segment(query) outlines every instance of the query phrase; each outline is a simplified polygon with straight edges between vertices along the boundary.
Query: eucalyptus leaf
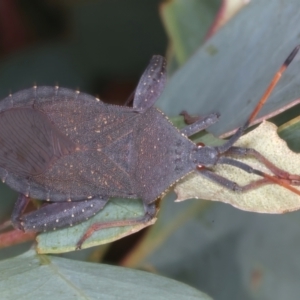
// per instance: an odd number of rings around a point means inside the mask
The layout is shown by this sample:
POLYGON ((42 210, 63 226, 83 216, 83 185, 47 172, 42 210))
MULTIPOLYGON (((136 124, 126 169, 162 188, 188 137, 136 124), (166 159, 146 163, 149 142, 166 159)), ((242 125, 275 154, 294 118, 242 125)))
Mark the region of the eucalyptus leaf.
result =
POLYGON ((238 241, 236 249, 236 259, 238 267, 240 271, 241 284, 246 290, 249 299, 281 300, 282 299, 298 299, 300 291, 299 281, 300 275, 300 266, 298 258, 300 247, 300 233, 299 229, 300 221, 300 211, 297 212, 278 216, 274 215, 253 215, 252 224, 246 228, 238 241))
MULTIPOLYGON (((218 123, 208 129, 217 135, 231 130, 238 127, 245 122, 275 73, 295 46, 300 43, 300 29, 298 25, 300 17, 300 2, 296 0, 271 1, 255 0, 248 4, 192 55, 185 65, 181 68, 171 77, 167 86, 158 103, 161 109, 170 116, 178 115, 183 109, 192 114, 199 114, 203 115, 213 112, 218 112, 222 115, 218 123)), ((300 60, 298 55, 289 67, 265 106, 260 115, 264 115, 277 109, 298 98, 300 94, 300 60)))
MULTIPOLYGON (((104 210, 95 215, 95 216, 87 221, 72 227, 50 232, 42 233, 37 236, 37 253, 61 253, 75 250, 78 241, 91 225, 100 222, 105 222, 109 221, 136 218, 144 215, 144 210, 142 202, 137 199, 120 199, 114 198, 109 201, 104 210)), ((151 222, 138 224, 132 226, 116 227, 108 228, 97 231, 88 239, 82 244, 82 249, 111 242, 131 234, 155 223, 156 219, 149 221, 151 222)))
POLYGON ((211 298, 197 290, 179 282, 156 275, 141 271, 105 265, 86 263, 60 258, 54 256, 36 255, 34 251, 29 251, 20 256, 0 262, 0 267, 1 271, 0 278, 1 299, 6 300, 20 299, 24 300, 29 299, 137 299, 156 299, 160 300, 173 299, 197 299, 210 300, 211 298))

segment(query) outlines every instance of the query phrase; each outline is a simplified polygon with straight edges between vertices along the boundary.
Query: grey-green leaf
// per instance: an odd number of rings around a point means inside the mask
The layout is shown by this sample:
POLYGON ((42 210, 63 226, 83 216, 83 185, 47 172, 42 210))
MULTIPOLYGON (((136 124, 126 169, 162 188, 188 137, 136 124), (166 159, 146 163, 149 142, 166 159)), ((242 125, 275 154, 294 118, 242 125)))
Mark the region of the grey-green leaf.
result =
MULTIPOLYGON (((169 115, 174 116, 184 109, 193 114, 206 114, 218 111, 221 115, 219 122, 210 128, 213 133, 218 134, 226 132, 243 124, 249 116, 255 105, 267 87, 273 75, 296 45, 300 43, 300 29, 299 25, 300 13, 300 2, 296 0, 271 1, 255 0, 247 5, 209 40, 193 54, 183 67, 172 76, 159 102, 160 108, 169 115)), ((279 84, 262 110, 261 115, 274 111, 300 96, 300 60, 297 56, 284 74, 279 84)))
POLYGON ((41 299, 45 300, 50 299, 122 299, 126 300, 143 299, 145 300, 150 299, 162 300, 171 299, 188 299, 211 300, 211 298, 197 290, 179 282, 160 276, 141 271, 105 265, 86 263, 60 258, 54 256, 36 255, 34 251, 30 251, 22 255, 5 261, 0 262, 0 283, 1 299, 6 300, 21 299, 19 300, 36 299, 41 299))

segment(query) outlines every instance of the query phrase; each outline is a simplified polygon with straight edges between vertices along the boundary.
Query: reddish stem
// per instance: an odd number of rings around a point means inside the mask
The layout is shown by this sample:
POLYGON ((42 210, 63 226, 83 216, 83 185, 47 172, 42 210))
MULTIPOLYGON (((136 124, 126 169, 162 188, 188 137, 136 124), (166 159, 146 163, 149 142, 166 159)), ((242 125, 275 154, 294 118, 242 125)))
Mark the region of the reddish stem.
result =
POLYGON ((34 240, 37 234, 38 233, 31 232, 27 232, 25 233, 17 229, 14 229, 14 230, 3 233, 0 234, 0 249, 23 243, 34 240))

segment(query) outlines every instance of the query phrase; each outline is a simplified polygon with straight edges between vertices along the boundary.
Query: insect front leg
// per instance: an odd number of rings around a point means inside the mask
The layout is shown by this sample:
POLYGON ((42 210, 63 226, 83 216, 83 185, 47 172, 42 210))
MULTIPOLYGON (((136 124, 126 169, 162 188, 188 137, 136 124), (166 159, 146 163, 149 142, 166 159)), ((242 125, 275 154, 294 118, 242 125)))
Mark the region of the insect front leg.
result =
POLYGON ((268 179, 264 178, 257 180, 254 181, 246 185, 242 186, 233 181, 230 180, 226 178, 207 169, 201 169, 199 171, 201 175, 222 186, 230 190, 239 192, 243 192, 263 186, 263 185, 273 183, 268 180, 268 179))
POLYGON ((263 179, 255 180, 243 186, 237 184, 237 183, 227 179, 211 171, 204 168, 199 170, 202 175, 223 186, 231 190, 244 192, 250 190, 255 189, 263 185, 268 184, 277 184, 299 195, 300 195, 300 191, 293 187, 287 179, 283 178, 278 178, 277 176, 273 176, 256 169, 242 162, 226 157, 220 157, 218 161, 219 164, 225 164, 233 166, 238 168, 250 174, 255 174, 262 177, 263 179))
POLYGON ((24 205, 25 199, 20 199, 20 205, 16 205, 15 208, 12 221, 14 226, 24 231, 44 232, 72 226, 87 220, 99 212, 105 206, 109 199, 110 198, 101 198, 96 198, 82 201, 66 202, 62 202, 50 203, 33 212, 31 212, 22 216, 18 215, 21 211, 22 205, 24 205))
POLYGON ((204 117, 198 117, 198 119, 193 123, 187 126, 180 130, 181 133, 187 136, 190 136, 207 128, 212 125, 218 121, 219 115, 215 113, 213 113, 209 115, 204 117))
POLYGON ((300 183, 300 177, 299 175, 291 174, 277 167, 264 156, 254 149, 250 148, 236 147, 234 146, 229 149, 225 154, 240 156, 240 157, 251 156, 255 157, 256 159, 264 165, 275 175, 280 178, 288 180, 291 183, 300 183))

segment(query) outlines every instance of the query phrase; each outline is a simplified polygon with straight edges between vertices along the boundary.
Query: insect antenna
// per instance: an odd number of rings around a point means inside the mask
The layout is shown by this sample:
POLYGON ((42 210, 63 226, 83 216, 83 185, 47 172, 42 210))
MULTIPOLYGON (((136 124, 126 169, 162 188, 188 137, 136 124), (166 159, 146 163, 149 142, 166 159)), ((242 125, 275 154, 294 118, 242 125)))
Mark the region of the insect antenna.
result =
POLYGON ((249 117, 243 126, 239 128, 235 134, 226 142, 220 146, 216 148, 219 153, 221 157, 223 154, 227 154, 243 156, 250 155, 255 157, 259 161, 267 167, 275 175, 270 175, 261 171, 250 168, 251 172, 247 171, 248 166, 232 159, 228 159, 220 157, 219 162, 235 166, 245 170, 250 173, 254 173, 264 178, 255 182, 254 182, 248 186, 248 189, 254 188, 264 184, 270 183, 274 183, 282 186, 286 188, 299 195, 300 195, 300 191, 289 184, 292 183, 296 184, 300 182, 300 176, 290 174, 278 168, 266 158, 255 150, 245 148, 233 147, 233 145, 241 136, 255 118, 269 97, 272 92, 279 81, 282 75, 288 66, 292 61, 300 49, 300 45, 297 45, 281 66, 274 76, 271 82, 258 103, 249 117))
POLYGON ((271 82, 258 103, 254 109, 250 116, 243 126, 241 126, 231 138, 224 144, 218 147, 218 149, 219 153, 223 153, 230 149, 235 142, 241 137, 244 132, 249 126, 249 125, 255 118, 269 97, 271 93, 272 92, 279 81, 282 75, 288 66, 292 61, 298 52, 300 48, 300 45, 297 45, 287 58, 279 69, 276 73, 271 81, 271 82))

